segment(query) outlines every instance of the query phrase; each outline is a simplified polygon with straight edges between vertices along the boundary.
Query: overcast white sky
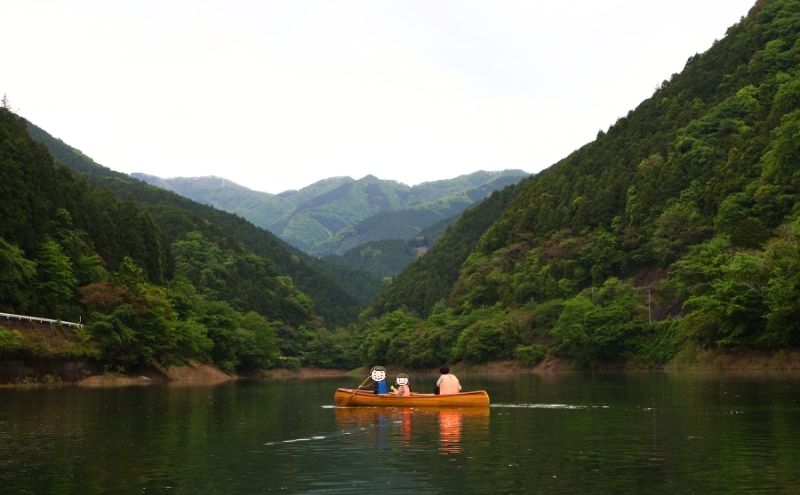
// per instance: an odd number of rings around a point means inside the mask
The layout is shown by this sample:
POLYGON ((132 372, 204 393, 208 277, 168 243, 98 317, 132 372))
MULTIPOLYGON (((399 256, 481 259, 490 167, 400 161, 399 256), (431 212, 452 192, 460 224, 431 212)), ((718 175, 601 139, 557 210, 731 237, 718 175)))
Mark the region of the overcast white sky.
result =
POLYGON ((163 177, 219 175, 256 190, 274 192, 299 188, 326 177, 347 175, 356 178, 369 174, 410 184, 452 177, 478 170, 521 169, 535 173, 591 140, 651 94, 660 82, 682 69, 688 56, 705 51, 750 9, 755 0, 441 0, 253 0, 186 1, 114 0, 3 0, 0 12, 0 88, 18 113, 108 167, 123 172, 145 172, 163 177))

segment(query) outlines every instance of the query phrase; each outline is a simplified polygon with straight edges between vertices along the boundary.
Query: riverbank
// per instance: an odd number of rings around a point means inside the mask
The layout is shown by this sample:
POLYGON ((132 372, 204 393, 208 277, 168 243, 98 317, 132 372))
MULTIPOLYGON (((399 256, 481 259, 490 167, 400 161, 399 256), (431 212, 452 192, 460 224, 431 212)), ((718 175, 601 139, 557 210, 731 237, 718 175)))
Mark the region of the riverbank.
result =
MULTIPOLYGON (((676 372, 712 372, 736 374, 741 373, 762 372, 785 373, 791 374, 800 373, 800 350, 781 350, 772 352, 748 350, 734 350, 724 351, 703 349, 699 347, 687 347, 680 352, 669 362, 662 366, 653 367, 634 360, 602 363, 593 370, 579 369, 569 360, 549 355, 534 366, 524 366, 514 360, 505 360, 479 364, 457 363, 449 365, 451 372, 458 375, 491 375, 567 373, 579 371, 612 372, 644 372, 653 371, 676 372)), ((389 364, 385 366, 390 374, 399 372, 438 375, 438 368, 427 368, 417 369, 389 364)), ((349 373, 354 376, 367 376, 370 368, 359 368, 349 373)))
POLYGON ((762 371, 796 373, 800 373, 800 350, 779 350, 774 352, 749 350, 745 351, 739 351, 733 350, 725 352, 703 349, 699 347, 688 347, 680 351, 676 357, 663 368, 667 371, 712 371, 725 372, 762 371))
MULTIPOLYGON (((242 376, 227 373, 212 364, 192 362, 179 366, 155 366, 141 373, 129 374, 102 372, 85 359, 76 359, 65 356, 29 357, 0 357, 0 387, 63 386, 96 387, 139 386, 170 383, 211 385, 244 378, 272 380, 347 377, 360 382, 368 373, 370 368, 342 369, 329 369, 306 367, 295 369, 278 369, 262 370, 242 376)), ((760 351, 731 351, 723 352, 694 347, 684 349, 671 361, 662 367, 652 368, 633 362, 607 363, 593 371, 600 372, 636 372, 659 371, 679 373, 688 372, 709 372, 736 375, 768 372, 774 374, 800 374, 800 350, 760 351)), ((458 375, 476 375, 551 374, 577 372, 572 362, 553 356, 548 356, 533 367, 523 366, 513 359, 480 364, 458 363, 451 365, 451 371, 458 375)), ((414 375, 438 376, 438 368, 417 369, 388 364, 389 375, 404 372, 414 375)))
POLYGON ((261 370, 247 378, 266 379, 307 379, 333 377, 342 377, 354 375, 357 370, 339 369, 330 369, 310 367, 303 367, 296 369, 279 369, 261 370))

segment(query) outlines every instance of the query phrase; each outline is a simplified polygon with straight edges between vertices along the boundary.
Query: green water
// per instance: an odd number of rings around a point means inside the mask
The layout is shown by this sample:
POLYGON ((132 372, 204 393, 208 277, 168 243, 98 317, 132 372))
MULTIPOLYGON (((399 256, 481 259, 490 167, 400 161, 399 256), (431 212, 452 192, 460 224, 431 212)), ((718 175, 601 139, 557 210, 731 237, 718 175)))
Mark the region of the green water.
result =
MULTIPOLYGON (((336 386, 353 386, 354 379, 335 379, 240 382, 211 387, 162 386, 104 389, 0 390, 0 494, 32 493, 119 494, 396 493, 668 493, 800 493, 800 379, 788 377, 723 378, 718 376, 653 374, 573 374, 550 377, 527 376, 499 378, 461 377, 466 388, 487 388, 493 407, 478 410, 338 409, 331 405, 336 386)), ((412 377, 418 389, 436 377, 412 377)))

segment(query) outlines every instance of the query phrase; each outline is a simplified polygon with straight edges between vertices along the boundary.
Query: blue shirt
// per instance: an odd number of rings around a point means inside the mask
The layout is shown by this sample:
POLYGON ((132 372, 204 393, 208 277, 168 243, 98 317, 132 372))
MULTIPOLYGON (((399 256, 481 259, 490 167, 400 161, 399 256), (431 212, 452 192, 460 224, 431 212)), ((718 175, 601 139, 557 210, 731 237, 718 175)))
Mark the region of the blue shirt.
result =
POLYGON ((374 393, 377 394, 384 394, 389 393, 389 390, 388 385, 385 379, 374 383, 374 393))

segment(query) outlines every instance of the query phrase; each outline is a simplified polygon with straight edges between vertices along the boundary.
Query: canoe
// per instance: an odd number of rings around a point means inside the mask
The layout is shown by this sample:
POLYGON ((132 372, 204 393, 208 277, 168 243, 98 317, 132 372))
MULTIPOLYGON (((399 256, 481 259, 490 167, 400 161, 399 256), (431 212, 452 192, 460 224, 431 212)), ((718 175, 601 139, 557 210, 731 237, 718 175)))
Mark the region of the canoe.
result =
POLYGON ((489 396, 485 390, 471 391, 448 395, 421 394, 415 393, 410 396, 403 397, 392 395, 377 395, 370 391, 338 388, 334 395, 334 404, 340 406, 357 407, 361 406, 376 407, 384 406, 389 407, 467 407, 480 406, 485 407, 489 405, 489 396))

